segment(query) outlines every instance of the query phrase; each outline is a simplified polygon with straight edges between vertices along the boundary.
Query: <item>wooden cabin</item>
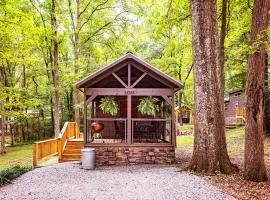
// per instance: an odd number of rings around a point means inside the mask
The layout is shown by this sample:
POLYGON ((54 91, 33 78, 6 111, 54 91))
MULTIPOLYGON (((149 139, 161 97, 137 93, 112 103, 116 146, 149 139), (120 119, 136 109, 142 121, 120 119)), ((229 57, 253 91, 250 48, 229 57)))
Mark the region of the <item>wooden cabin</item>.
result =
POLYGON ((243 124, 245 120, 245 103, 246 99, 245 90, 243 89, 238 89, 230 92, 228 97, 224 99, 225 115, 225 119, 226 125, 232 125, 239 124, 243 124))
POLYGON ((127 54, 93 74, 76 83, 76 87, 84 94, 84 147, 94 147, 96 151, 96 165, 115 165, 145 163, 163 163, 168 162, 173 163, 175 159, 176 135, 174 93, 183 88, 182 84, 131 53, 127 54), (148 97, 154 97, 157 101, 158 110, 154 117, 145 115, 139 111, 138 106, 142 99, 148 97), (115 117, 103 112, 100 105, 103 97, 112 97, 115 101, 119 108, 115 117), (94 122, 102 125, 103 129, 100 133, 96 133, 91 126, 94 122), (162 105, 170 106, 169 115, 162 112, 162 105))
POLYGON ((193 122, 193 118, 192 109, 188 106, 184 104, 182 104, 180 109, 179 106, 175 107, 176 122, 180 122, 184 124, 192 124, 193 122), (180 117, 181 119, 181 120, 179 119, 180 117))

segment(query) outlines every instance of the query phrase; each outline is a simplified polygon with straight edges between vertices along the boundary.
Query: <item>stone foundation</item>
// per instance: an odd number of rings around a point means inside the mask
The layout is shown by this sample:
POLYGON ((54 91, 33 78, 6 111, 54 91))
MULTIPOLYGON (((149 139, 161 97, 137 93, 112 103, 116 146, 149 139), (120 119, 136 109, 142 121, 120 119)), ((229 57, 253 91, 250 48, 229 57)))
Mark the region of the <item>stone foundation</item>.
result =
POLYGON ((174 147, 94 147, 96 151, 96 164, 97 166, 106 165, 116 165, 137 164, 157 164, 174 163, 175 161, 175 151, 174 147))

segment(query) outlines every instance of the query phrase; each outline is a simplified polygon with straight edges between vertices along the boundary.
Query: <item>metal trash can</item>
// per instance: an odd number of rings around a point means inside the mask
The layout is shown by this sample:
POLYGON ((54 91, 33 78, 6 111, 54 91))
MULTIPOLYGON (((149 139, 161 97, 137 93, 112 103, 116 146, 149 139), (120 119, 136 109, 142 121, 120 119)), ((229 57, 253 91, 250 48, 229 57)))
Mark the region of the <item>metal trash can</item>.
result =
POLYGON ((82 150, 81 148, 82 160, 82 168, 85 169, 89 170, 90 169, 94 169, 95 165, 95 148, 83 148, 82 150))

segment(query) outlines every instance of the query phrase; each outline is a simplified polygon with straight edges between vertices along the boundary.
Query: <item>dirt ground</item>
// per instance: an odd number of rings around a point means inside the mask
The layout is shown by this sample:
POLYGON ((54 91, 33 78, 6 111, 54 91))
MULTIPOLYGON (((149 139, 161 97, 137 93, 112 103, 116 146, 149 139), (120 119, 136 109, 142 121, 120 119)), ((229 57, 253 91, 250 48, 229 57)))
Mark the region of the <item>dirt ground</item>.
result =
MULTIPOLYGON (((266 138, 265 145, 265 161, 267 172, 268 177, 269 181, 259 183, 250 181, 246 181, 243 177, 244 157, 243 146, 244 148, 244 139, 241 137, 228 141, 228 149, 231 159, 234 164, 237 164, 240 169, 238 173, 231 175, 226 175, 218 174, 214 176, 211 176, 203 174, 199 174, 212 184, 220 189, 225 192, 233 196, 238 199, 249 200, 247 199, 251 199, 270 200, 270 138, 266 138)), ((183 148, 177 148, 176 152, 178 167, 181 169, 185 169, 188 165, 190 161, 192 155, 193 147, 185 147, 183 148)))

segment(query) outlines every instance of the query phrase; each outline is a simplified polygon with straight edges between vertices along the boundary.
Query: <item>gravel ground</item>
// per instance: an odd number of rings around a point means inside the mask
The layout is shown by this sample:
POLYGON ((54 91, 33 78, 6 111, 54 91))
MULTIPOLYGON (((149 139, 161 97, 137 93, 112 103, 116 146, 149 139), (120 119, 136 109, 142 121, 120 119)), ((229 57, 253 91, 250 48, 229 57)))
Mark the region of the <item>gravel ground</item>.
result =
POLYGON ((139 165, 114 167, 101 167, 94 170, 87 171, 79 168, 79 164, 63 163, 36 169, 23 175, 11 184, 0 188, 0 199, 10 200, 25 199, 59 199, 110 199, 124 200, 131 199, 162 199, 166 200, 173 199, 179 199, 183 200, 190 199, 203 199, 207 200, 232 199, 234 198, 224 193, 208 183, 202 178, 191 174, 187 172, 180 172, 175 166, 161 165, 139 165))

